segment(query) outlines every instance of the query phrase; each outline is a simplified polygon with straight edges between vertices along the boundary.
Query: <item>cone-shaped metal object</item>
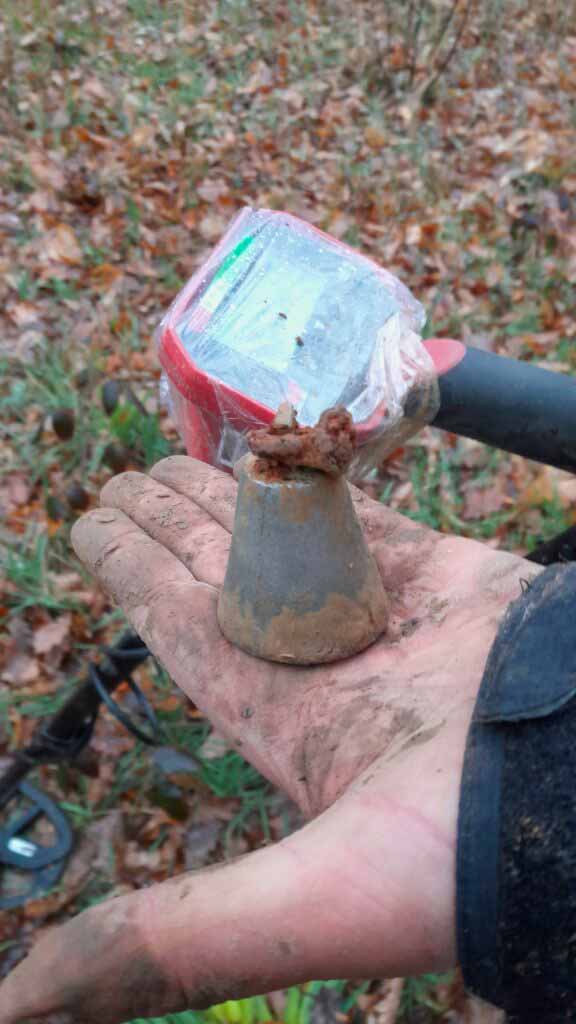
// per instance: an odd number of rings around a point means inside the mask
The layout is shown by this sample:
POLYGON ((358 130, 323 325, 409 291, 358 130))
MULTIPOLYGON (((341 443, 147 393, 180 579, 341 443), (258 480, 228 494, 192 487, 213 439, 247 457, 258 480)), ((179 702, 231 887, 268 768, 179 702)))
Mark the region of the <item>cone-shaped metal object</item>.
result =
POLYGON ((252 655, 272 661, 306 665, 329 662, 355 654, 371 644, 386 628, 389 604, 377 567, 367 548, 344 477, 332 478, 316 469, 290 469, 282 476, 262 466, 262 461, 249 454, 235 467, 239 484, 234 529, 227 571, 218 606, 219 625, 227 639, 252 655))

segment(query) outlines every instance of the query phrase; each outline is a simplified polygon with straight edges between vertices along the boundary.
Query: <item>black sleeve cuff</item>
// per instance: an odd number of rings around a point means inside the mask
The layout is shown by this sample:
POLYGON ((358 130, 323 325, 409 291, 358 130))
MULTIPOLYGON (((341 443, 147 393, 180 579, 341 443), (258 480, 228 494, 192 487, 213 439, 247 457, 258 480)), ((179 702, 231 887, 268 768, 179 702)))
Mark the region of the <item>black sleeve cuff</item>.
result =
POLYGON ((469 733, 463 771, 459 815, 457 863, 457 928, 459 957, 467 989, 507 1011, 512 1020, 544 1023, 576 1020, 576 699, 576 565, 550 567, 537 576, 508 610, 489 655, 469 733))

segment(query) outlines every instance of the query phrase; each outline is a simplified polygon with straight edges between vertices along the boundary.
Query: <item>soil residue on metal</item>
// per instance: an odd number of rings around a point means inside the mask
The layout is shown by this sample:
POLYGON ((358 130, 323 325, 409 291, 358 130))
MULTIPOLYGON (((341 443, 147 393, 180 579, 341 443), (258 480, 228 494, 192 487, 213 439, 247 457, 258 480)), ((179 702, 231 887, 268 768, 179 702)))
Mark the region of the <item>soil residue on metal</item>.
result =
POLYGON ((332 477, 338 477, 346 472, 354 455, 356 434, 352 416, 345 408, 340 406, 325 410, 315 427, 303 427, 298 424, 295 411, 291 403, 282 403, 270 427, 254 429, 247 434, 249 449, 258 458, 257 471, 263 477, 271 481, 284 479, 292 468, 309 468, 321 471, 332 477))
POLYGON ((354 600, 343 594, 331 593, 321 608, 302 612, 286 607, 265 626, 255 620, 251 609, 247 607, 237 592, 222 592, 218 608, 219 623, 224 635, 242 649, 266 660, 295 665, 310 665, 327 663, 349 657, 363 650, 377 639, 385 629, 389 618, 389 601, 379 582, 375 565, 354 600), (232 623, 233 635, 229 634, 232 623))

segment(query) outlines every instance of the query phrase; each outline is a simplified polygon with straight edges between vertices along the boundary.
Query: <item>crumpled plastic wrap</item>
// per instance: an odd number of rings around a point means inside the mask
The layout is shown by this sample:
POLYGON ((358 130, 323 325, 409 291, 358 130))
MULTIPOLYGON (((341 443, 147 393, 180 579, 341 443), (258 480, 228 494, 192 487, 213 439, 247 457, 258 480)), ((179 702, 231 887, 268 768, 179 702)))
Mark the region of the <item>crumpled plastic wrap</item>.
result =
POLYGON ((157 336, 160 360, 168 382, 171 408, 189 454, 228 470, 247 449, 245 433, 255 427, 268 425, 283 400, 294 405, 301 425, 315 425, 324 409, 343 404, 355 419, 358 448, 348 475, 356 480, 376 468, 383 458, 435 416, 439 406, 438 386, 432 361, 421 341, 420 332, 426 319, 423 308, 396 277, 356 251, 288 213, 246 208, 235 217, 219 244, 179 294, 162 320, 157 336))

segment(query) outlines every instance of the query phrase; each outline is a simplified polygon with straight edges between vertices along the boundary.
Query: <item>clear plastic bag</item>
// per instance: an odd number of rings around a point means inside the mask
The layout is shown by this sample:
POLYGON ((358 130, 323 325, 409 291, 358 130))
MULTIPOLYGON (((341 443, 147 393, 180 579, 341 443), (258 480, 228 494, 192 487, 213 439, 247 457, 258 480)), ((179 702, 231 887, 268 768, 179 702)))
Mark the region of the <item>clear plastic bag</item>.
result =
POLYGON ((220 243, 178 296, 159 326, 158 338, 160 359, 168 379, 173 411, 189 453, 228 470, 246 450, 245 431, 270 423, 280 403, 287 400, 295 406, 301 425, 314 425, 326 408, 343 404, 354 417, 358 438, 357 456, 349 474, 357 478, 376 466, 383 457, 435 415, 438 407, 438 391, 433 364, 419 337, 425 318, 423 308, 397 278, 358 252, 287 213, 246 208, 233 221, 220 243))

